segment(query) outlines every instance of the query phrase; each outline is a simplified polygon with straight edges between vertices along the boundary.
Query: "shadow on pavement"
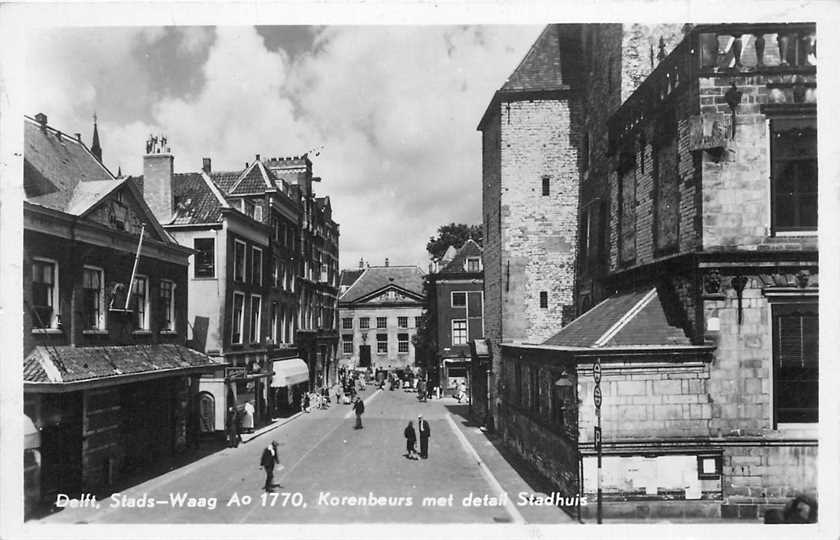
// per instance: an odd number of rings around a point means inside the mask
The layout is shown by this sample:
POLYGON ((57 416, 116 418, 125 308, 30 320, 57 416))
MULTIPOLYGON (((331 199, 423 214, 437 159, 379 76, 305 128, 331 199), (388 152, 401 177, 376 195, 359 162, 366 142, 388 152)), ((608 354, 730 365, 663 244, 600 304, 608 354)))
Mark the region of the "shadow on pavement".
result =
MULTIPOLYGON (((495 448, 505 460, 520 476, 533 492, 549 494, 558 489, 532 465, 505 445, 501 438, 494 433, 482 430, 482 434, 495 448)), ((469 415, 469 405, 453 403, 444 405, 455 421, 460 422, 463 426, 471 428, 478 428, 482 425, 469 415)), ((559 507, 570 516, 576 518, 571 508, 559 507)))
MULTIPOLYGON (((189 447, 180 454, 166 457, 153 463, 149 463, 138 470, 123 472, 116 482, 104 489, 85 492, 96 496, 97 501, 108 498, 111 494, 120 492, 187 465, 223 450, 229 447, 221 434, 208 434, 202 438, 198 448, 189 447)), ((58 508, 54 505, 54 501, 45 501, 25 516, 25 521, 41 518, 62 511, 64 508, 58 508)))

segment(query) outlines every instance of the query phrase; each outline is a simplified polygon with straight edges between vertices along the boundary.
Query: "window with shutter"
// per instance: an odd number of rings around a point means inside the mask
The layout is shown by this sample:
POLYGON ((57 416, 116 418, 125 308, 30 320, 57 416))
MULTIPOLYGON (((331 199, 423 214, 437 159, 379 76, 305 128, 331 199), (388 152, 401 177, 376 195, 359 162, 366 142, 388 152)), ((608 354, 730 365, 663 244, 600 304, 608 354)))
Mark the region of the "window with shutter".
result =
POLYGON ((819 376, 818 363, 818 304, 773 305, 773 326, 774 424, 785 423, 810 423, 818 421, 818 380, 819 376))

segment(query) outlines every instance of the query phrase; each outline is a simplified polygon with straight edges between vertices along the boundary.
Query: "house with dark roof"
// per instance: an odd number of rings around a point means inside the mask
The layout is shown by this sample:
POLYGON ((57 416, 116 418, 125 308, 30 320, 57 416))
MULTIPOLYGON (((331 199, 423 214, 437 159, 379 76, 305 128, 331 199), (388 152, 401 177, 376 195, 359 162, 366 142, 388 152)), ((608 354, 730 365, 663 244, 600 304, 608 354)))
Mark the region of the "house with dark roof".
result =
MULTIPOLYGON (((584 519, 669 517, 673 518, 716 517, 760 520, 798 494, 815 496, 818 475, 819 367, 819 282, 817 228, 816 34, 813 22, 685 25, 594 25, 549 27, 535 46, 551 32, 570 37, 553 51, 561 66, 570 55, 583 64, 582 79, 570 86, 583 124, 560 131, 560 137, 581 137, 577 163, 578 197, 575 283, 571 287, 577 317, 552 318, 553 331, 523 337, 495 303, 523 293, 512 277, 521 265, 543 260, 534 247, 557 240, 540 234, 553 227, 557 233, 567 222, 530 222, 508 189, 501 200, 501 234, 489 215, 485 254, 488 303, 487 315, 497 375, 495 421, 503 439, 566 493, 578 493, 590 502, 579 510, 584 519), (492 243, 508 242, 488 256, 492 243)), ((532 126, 533 133, 521 137, 539 155, 538 126, 532 126)), ((539 160, 554 158, 547 149, 539 160)))
MULTIPOLYGON (((453 395, 463 382, 471 396, 476 393, 485 396, 484 402, 476 403, 476 411, 486 409, 486 376, 471 377, 470 342, 484 338, 484 285, 481 246, 471 238, 458 247, 450 246, 442 257, 431 264, 429 273, 426 277, 428 301, 427 323, 434 337, 435 348, 431 364, 428 368, 431 384, 440 387, 443 395, 453 395), (477 384, 477 392, 473 392, 473 381, 477 384)), ((482 419, 486 412, 475 412, 482 419)))
POLYGON ((183 450, 188 440, 198 437, 201 419, 197 418, 199 377, 220 368, 210 357, 187 347, 187 269, 190 250, 181 246, 162 228, 133 182, 114 177, 95 153, 82 142, 80 135, 70 136, 49 125, 45 114, 24 118, 23 286, 24 410, 34 431, 27 434, 27 452, 40 452, 40 470, 27 454, 27 491, 35 494, 32 499, 55 500, 56 492, 78 497, 80 493, 108 488, 127 472, 135 472, 183 450), (40 480, 31 476, 40 471, 40 480))
MULTIPOLYGON (((230 366, 213 377, 202 379, 203 388, 214 397, 214 406, 220 414, 229 407, 241 408, 250 400, 256 409, 256 424, 267 422, 276 414, 297 410, 299 398, 307 388, 334 380, 336 374, 338 270, 338 226, 332 219, 329 197, 317 197, 313 190, 312 162, 306 157, 261 159, 259 154, 240 171, 213 171, 211 159, 204 157, 200 171, 174 173, 174 156, 163 137, 153 137, 147 141, 143 175, 133 179, 168 233, 196 253, 190 259, 189 283, 191 302, 189 308, 191 337, 196 347, 230 366)), ((225 429, 224 415, 216 416, 215 430, 225 429)))
POLYGON ((391 266, 387 258, 384 266, 369 266, 355 270, 343 270, 340 280, 343 291, 339 299, 339 309, 341 344, 341 356, 343 364, 351 368, 361 367, 384 373, 415 368, 416 355, 413 342, 425 302, 424 287, 424 276, 421 269, 415 266, 391 266))

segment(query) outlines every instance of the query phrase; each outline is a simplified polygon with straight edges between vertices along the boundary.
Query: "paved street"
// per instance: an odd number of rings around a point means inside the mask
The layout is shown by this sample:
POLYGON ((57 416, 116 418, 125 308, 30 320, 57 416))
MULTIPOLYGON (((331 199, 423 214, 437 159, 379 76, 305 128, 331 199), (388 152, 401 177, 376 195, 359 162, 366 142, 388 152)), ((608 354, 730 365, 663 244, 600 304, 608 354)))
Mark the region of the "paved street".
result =
POLYGON ((98 501, 98 508, 66 508, 33 523, 355 523, 386 522, 431 523, 553 523, 573 521, 557 507, 516 505, 519 491, 539 494, 500 454, 497 448, 475 427, 467 425, 460 413, 466 408, 449 399, 419 403, 412 392, 368 390, 362 394, 367 403, 363 430, 355 430, 350 406, 341 405, 303 415, 234 449, 227 449, 121 492, 123 507, 113 508, 115 497, 98 501), (407 460, 402 432, 409 419, 415 422, 419 411, 429 421, 432 434, 428 460, 407 460), (261 452, 273 438, 280 442, 280 462, 286 467, 275 475, 276 495, 263 495, 264 474, 258 465, 261 452), (498 497, 502 489, 508 494, 508 504, 498 497))

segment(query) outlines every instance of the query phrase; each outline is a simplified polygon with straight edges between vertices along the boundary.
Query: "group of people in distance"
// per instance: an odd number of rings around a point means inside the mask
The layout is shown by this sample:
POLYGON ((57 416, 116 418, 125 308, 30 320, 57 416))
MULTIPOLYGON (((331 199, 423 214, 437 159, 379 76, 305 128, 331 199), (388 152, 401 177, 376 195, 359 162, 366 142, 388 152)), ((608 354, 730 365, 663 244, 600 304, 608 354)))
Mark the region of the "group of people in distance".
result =
POLYGON ((423 419, 422 415, 418 415, 418 426, 416 432, 411 420, 404 430, 404 435, 406 440, 407 458, 416 460, 420 458, 424 459, 428 459, 428 441, 430 437, 430 428, 428 422, 423 419), (419 431, 420 447, 419 457, 415 447, 418 436, 419 431))

